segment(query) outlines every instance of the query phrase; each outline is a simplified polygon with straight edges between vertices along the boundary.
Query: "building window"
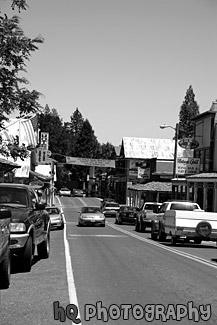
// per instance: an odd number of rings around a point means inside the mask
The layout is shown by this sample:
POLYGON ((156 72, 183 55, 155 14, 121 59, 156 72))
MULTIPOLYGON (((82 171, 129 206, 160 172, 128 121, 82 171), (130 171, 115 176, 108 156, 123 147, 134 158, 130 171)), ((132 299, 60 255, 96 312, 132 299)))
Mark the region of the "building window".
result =
POLYGON ((200 172, 203 172, 204 170, 204 150, 201 150, 199 155, 200 161, 200 172))
POLYGON ((205 160, 205 167, 204 165, 205 169, 205 172, 208 172, 209 170, 209 165, 210 167, 209 160, 209 149, 204 150, 205 152, 204 156, 205 160))
POLYGON ((200 158, 200 172, 209 172, 210 168, 210 151, 209 149, 205 149, 203 150, 199 150, 195 151, 195 155, 194 153, 195 158, 200 158))

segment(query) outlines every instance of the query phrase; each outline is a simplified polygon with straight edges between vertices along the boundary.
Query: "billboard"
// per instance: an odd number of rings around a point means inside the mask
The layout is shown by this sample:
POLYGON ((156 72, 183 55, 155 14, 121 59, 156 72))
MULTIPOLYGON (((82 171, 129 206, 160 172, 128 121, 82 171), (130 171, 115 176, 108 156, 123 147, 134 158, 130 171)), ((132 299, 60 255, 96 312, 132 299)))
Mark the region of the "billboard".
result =
POLYGON ((98 159, 86 158, 70 157, 66 157, 66 164, 78 165, 89 166, 102 167, 115 168, 115 160, 98 159))

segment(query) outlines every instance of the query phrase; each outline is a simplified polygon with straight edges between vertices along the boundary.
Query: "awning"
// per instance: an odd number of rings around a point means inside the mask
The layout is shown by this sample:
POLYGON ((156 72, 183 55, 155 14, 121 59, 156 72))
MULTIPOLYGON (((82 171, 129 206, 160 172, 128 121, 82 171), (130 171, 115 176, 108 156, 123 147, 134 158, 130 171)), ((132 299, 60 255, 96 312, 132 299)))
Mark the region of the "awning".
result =
POLYGON ((5 173, 10 172, 14 169, 16 168, 20 168, 21 166, 17 164, 7 160, 8 159, 0 158, 0 172, 3 172, 5 175, 5 173))
POLYGON ((42 174, 38 173, 34 171, 29 170, 31 171, 29 171, 30 175, 31 175, 35 178, 33 179, 38 179, 44 182, 48 182, 53 179, 52 178, 51 176, 46 176, 42 174))

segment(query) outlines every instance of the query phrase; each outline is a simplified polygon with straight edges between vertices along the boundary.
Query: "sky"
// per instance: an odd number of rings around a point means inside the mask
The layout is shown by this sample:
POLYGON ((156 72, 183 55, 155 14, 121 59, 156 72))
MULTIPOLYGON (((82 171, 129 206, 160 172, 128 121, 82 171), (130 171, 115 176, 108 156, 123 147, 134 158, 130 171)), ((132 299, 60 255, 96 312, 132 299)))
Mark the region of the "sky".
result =
POLYGON ((39 50, 33 53, 27 65, 27 72, 25 76, 30 82, 29 89, 35 89, 43 94, 40 98, 40 103, 44 108, 47 103, 50 109, 55 108, 63 122, 69 122, 77 107, 84 119, 88 119, 99 142, 120 145, 123 137, 162 138, 173 138, 174 132, 171 128, 160 130, 160 124, 168 124, 174 128, 179 119, 179 112, 188 88, 192 86, 200 113, 206 112, 217 98, 217 0, 211 0, 36 0, 27 0, 29 7, 26 11, 19 12, 10 8, 10 0, 0 0, 0 11, 10 16, 17 15, 21 18, 20 24, 26 36, 33 38, 39 35, 43 36, 45 42, 39 45, 39 50))

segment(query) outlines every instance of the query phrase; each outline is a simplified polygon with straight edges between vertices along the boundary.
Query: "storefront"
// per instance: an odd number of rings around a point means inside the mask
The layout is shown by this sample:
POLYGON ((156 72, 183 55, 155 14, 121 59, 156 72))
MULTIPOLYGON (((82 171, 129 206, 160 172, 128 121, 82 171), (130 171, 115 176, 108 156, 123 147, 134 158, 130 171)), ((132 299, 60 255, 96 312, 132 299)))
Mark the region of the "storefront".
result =
POLYGON ((212 172, 214 173, 203 173, 186 177, 187 191, 187 199, 192 199, 193 201, 198 203, 203 210, 210 212, 217 212, 217 172, 212 172))

